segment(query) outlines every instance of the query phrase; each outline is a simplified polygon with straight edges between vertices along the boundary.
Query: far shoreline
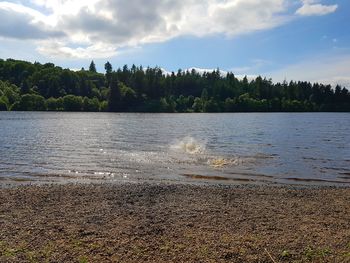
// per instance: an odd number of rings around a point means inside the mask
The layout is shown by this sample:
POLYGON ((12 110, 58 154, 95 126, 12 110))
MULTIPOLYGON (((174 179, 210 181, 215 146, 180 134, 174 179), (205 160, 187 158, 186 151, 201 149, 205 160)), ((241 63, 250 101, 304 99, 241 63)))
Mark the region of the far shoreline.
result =
POLYGON ((350 114, 350 111, 274 111, 251 111, 229 112, 136 112, 138 111, 132 112, 121 112, 99 111, 50 111, 46 110, 44 111, 0 111, 0 113, 3 112, 10 113, 8 112, 23 113, 90 113, 105 114, 103 113, 112 114, 159 114, 168 114, 172 115, 174 114, 178 115, 183 114, 183 115, 192 114, 198 115, 205 114, 303 114, 307 113, 314 114, 350 114))

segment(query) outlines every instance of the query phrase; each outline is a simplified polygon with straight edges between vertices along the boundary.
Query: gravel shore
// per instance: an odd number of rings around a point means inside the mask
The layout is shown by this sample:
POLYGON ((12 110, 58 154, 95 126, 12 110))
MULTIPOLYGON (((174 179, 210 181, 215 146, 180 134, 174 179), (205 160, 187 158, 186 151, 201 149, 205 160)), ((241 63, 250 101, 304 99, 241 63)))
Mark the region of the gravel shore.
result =
POLYGON ((172 184, 127 183, 114 184, 23 186, 5 189, 0 189, 0 262, 204 262, 350 262, 350 188, 338 188, 324 187, 320 188, 296 187, 199 185, 172 184))

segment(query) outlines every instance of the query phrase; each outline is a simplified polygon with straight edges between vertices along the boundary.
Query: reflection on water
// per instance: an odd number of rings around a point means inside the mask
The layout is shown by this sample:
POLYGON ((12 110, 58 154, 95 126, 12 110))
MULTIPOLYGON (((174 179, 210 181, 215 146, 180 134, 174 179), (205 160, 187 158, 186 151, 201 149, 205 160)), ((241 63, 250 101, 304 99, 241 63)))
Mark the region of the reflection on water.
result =
POLYGON ((350 184, 350 136, 348 132, 350 127, 350 115, 345 113, 318 113, 296 114, 281 113, 271 114, 123 114, 97 113, 36 113, 0 112, 0 182, 12 180, 23 181, 40 181, 105 180, 121 181, 150 180, 226 182, 224 183, 245 183, 327 184, 346 185, 350 184))

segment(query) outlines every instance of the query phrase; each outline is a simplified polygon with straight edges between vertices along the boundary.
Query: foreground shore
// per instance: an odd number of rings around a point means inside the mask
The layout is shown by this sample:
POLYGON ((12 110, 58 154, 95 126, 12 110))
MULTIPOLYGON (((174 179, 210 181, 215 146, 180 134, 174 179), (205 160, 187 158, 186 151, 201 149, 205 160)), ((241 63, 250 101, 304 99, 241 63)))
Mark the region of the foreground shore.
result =
POLYGON ((257 186, 208 186, 153 184, 123 184, 28 186, 9 189, 0 189, 0 262, 311 262, 350 262, 350 188, 301 188, 257 186))

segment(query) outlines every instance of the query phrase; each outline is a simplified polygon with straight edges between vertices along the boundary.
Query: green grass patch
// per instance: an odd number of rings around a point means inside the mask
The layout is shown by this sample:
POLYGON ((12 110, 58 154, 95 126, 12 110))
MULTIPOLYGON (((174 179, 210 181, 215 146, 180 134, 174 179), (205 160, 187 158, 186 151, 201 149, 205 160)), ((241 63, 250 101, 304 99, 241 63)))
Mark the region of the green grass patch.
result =
POLYGON ((304 257, 305 255, 306 259, 311 261, 314 260, 327 257, 328 256, 332 254, 330 249, 326 248, 319 248, 307 247, 304 252, 304 257))

